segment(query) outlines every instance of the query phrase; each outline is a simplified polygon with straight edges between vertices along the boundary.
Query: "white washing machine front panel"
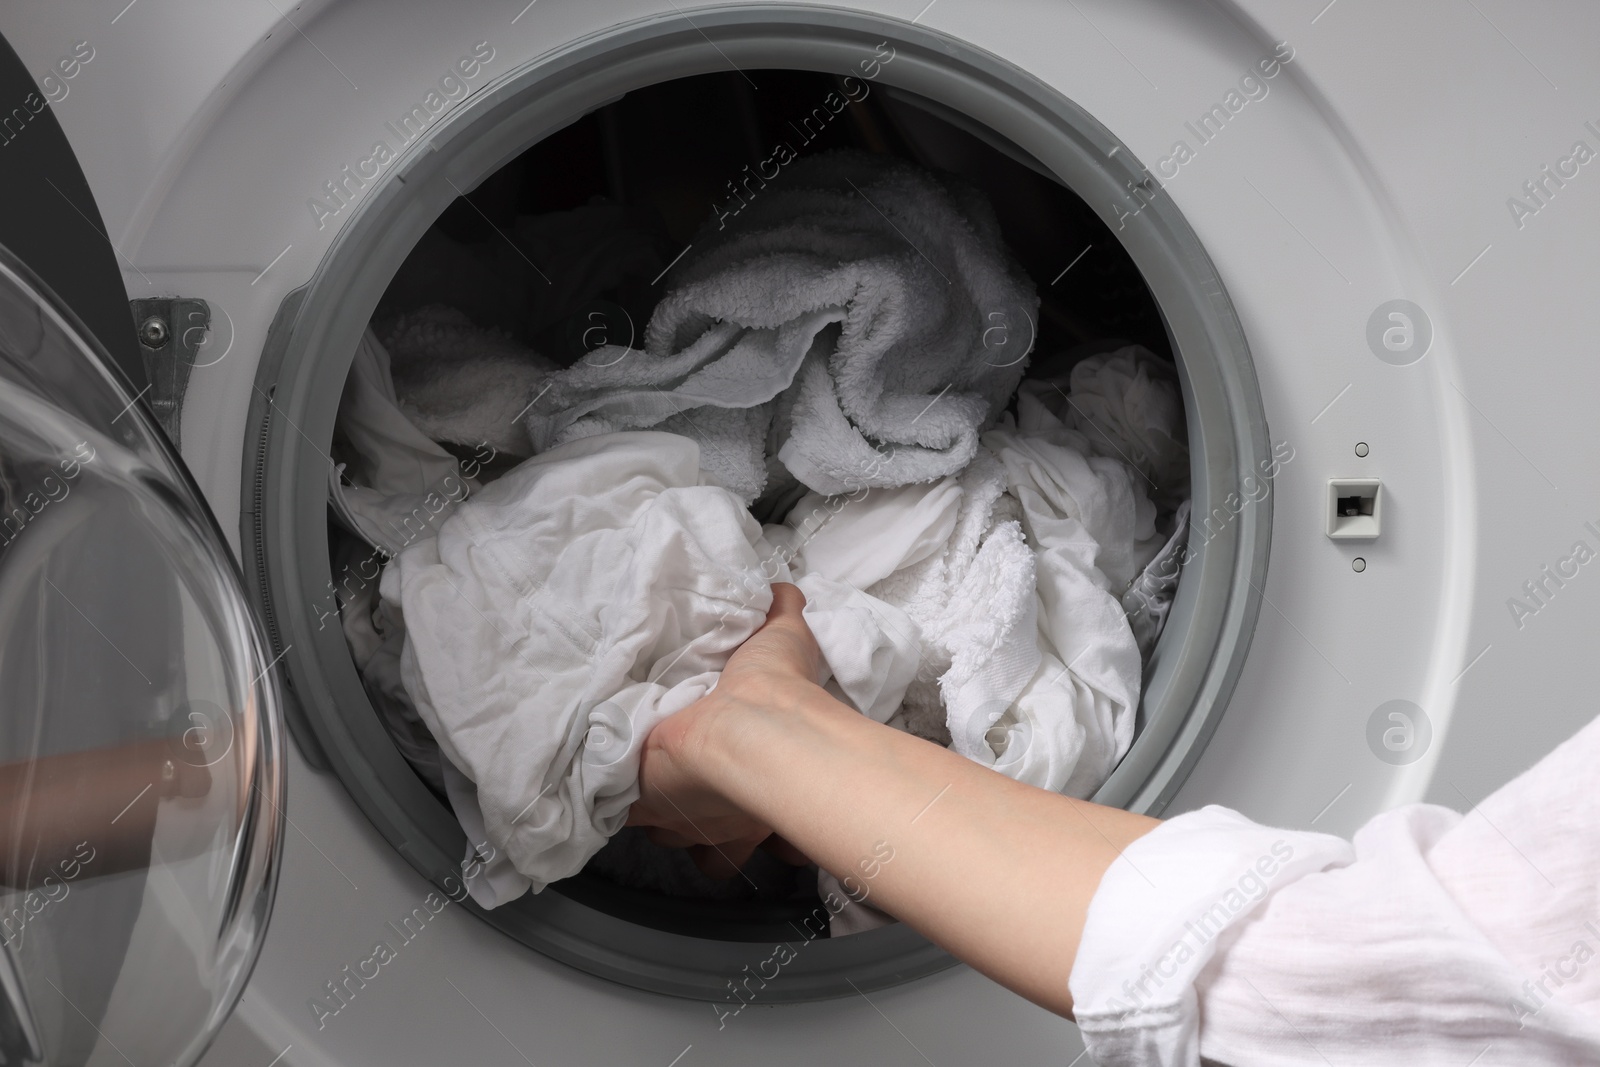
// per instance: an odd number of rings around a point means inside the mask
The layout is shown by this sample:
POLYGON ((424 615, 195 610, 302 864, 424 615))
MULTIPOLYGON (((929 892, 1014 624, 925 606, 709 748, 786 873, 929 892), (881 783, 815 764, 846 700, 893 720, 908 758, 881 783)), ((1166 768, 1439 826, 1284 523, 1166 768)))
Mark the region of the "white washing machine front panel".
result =
MULTIPOLYGON (((1263 610, 1245 670, 1219 727, 1171 811, 1222 802, 1261 820, 1346 833, 1381 809, 1423 798, 1464 808, 1589 719, 1600 584, 1585 568, 1549 582, 1578 539, 1600 549, 1600 435, 1589 399, 1600 394, 1600 362, 1588 357, 1600 312, 1584 290, 1599 273, 1600 183, 1584 164, 1547 179, 1581 140, 1600 150, 1600 72, 1584 53, 1600 33, 1600 13, 1578 3, 1548 4, 1535 19, 1507 4, 1188 4, 1161 0, 985 3, 832 4, 916 23, 997 55, 1089 110, 1149 168, 1152 185, 1099 208, 1109 224, 1136 226, 1142 198, 1171 197, 1203 241, 1237 309, 1254 358, 1272 435, 1291 455, 1273 482, 1273 542, 1263 610), (1336 541, 1325 535, 1329 479, 1381 478, 1384 528, 1375 542, 1336 541), (1383 349, 1383 330, 1428 324, 1426 352, 1383 349), (1423 709, 1427 731, 1386 735, 1395 699, 1423 709), (1394 321, 1384 308, 1399 299, 1422 311, 1394 321), (1277 54, 1281 72, 1262 80, 1259 63, 1277 54)), ((489 87, 547 55, 636 19, 697 17, 669 1, 406 4, 359 0, 212 15, 139 3, 112 19, 96 5, 70 0, 41 15, 3 14, 0 29, 37 71, 82 39, 97 51, 58 107, 124 261, 130 295, 201 296, 216 309, 218 361, 194 372, 184 412, 184 455, 219 516, 239 514, 245 419, 267 330, 285 296, 311 279, 361 205, 489 87), (446 104, 408 145, 395 124, 433 92, 446 104), (370 176, 379 143, 397 156, 370 176), (473 95, 447 100, 451 72, 473 95)), ((722 1022, 708 1005, 629 991, 550 962, 447 906, 331 1019, 309 1008, 431 891, 330 780, 294 763, 283 879, 268 945, 215 1063, 234 1063, 250 1041, 285 1064, 459 1062, 613 1063, 1068 1062, 1080 1047, 1072 1028, 963 969, 862 998, 752 1010, 722 1022)))

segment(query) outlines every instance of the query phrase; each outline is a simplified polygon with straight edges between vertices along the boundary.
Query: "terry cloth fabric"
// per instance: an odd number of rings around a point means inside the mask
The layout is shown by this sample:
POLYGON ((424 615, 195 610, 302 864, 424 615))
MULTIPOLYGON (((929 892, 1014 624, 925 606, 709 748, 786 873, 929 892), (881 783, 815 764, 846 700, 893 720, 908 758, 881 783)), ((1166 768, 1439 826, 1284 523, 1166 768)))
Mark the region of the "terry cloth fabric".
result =
POLYGON ((659 427, 700 439, 720 481, 749 502, 766 486, 769 452, 800 483, 824 495, 923 482, 959 472, 976 454, 978 435, 1000 412, 1020 380, 1038 304, 1032 284, 1008 256, 990 208, 978 192, 882 157, 841 151, 797 163, 730 221, 717 219, 692 243, 648 325, 643 351, 600 349, 581 365, 556 375, 525 419, 536 450, 581 437, 623 429, 659 427))
POLYGON ((518 458, 531 455, 533 450, 519 419, 531 398, 556 369, 556 365, 497 331, 479 329, 461 311, 432 305, 382 324, 377 331, 390 354, 394 393, 402 413, 430 440, 472 446, 487 444, 497 452, 518 458))
MULTIPOLYGON (((384 571, 379 593, 406 633, 400 664, 404 687, 446 756, 445 784, 462 825, 494 846, 497 857, 468 888, 485 907, 577 872, 621 826, 636 793, 639 746, 656 723, 709 692, 728 656, 762 624, 771 601, 770 582, 791 580, 791 572, 742 503, 724 488, 701 483, 699 447, 680 435, 641 431, 582 439, 533 457, 478 492, 442 525, 437 536, 408 546, 384 571)), ((797 582, 808 598, 807 617, 822 644, 831 688, 864 712, 885 719, 898 705, 915 666, 914 628, 907 619, 845 584, 814 574, 797 582)))
MULTIPOLYGON (((1121 460, 1093 455, 1087 441, 1024 391, 1017 416, 986 434, 974 461, 958 476, 927 484, 826 499, 814 493, 801 501, 782 528, 770 528, 769 539, 792 553, 795 572, 843 577, 907 614, 919 636, 919 668, 894 722, 1026 783, 1083 797, 1096 790, 1130 745, 1141 680, 1140 645, 1118 595, 1135 583, 1165 541, 1154 530, 1155 511, 1132 468, 1121 460)), ((1148 595, 1159 604, 1171 591, 1156 587, 1148 595)))
POLYGON ((1435 805, 1412 804, 1381 814, 1358 831, 1352 840, 1264 827, 1214 806, 1173 818, 1130 845, 1105 874, 1090 905, 1070 980, 1077 1020, 1095 1062, 1110 1067, 1193 1067, 1208 1062, 1287 1067, 1311 1062, 1496 1067, 1600 1063, 1600 802, 1592 785, 1600 746, 1599 719, 1464 815, 1435 805))
POLYGON ((330 503, 337 516, 353 532, 391 556, 416 539, 429 536, 471 489, 471 483, 462 477, 457 459, 419 430, 402 409, 395 394, 388 353, 370 329, 362 335, 338 409, 336 451, 349 460, 330 469, 330 503))

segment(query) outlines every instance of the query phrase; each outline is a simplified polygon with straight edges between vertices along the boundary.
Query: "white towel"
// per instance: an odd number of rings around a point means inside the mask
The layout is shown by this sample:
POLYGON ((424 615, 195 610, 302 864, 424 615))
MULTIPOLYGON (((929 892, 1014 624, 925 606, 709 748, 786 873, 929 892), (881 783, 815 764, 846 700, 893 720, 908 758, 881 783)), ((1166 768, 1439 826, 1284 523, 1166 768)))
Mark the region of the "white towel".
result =
POLYGON ((601 349, 583 366, 556 375, 525 418, 535 449, 597 433, 659 425, 704 440, 720 481, 749 502, 765 487, 768 452, 808 488, 828 495, 928 481, 960 471, 976 453, 978 434, 997 416, 1016 387, 1027 361, 999 341, 1031 336, 1038 300, 1031 283, 1006 253, 990 208, 977 192, 881 157, 842 151, 796 163, 722 229, 709 227, 692 243, 648 325, 643 352, 601 349))
MULTIPOLYGON (((501 856, 469 890, 487 907, 576 872, 620 827, 637 792, 638 747, 657 722, 709 692, 728 656, 763 622, 771 600, 770 583, 792 577, 785 560, 739 500, 723 488, 701 483, 699 446, 682 436, 639 431, 577 440, 526 461, 461 504, 435 537, 409 546, 385 569, 380 590, 385 606, 407 629, 400 667, 406 690, 460 779, 448 792, 462 825, 480 832, 501 856)), ((866 713, 885 719, 899 704, 916 664, 915 627, 900 612, 824 575, 809 575, 799 580, 836 692, 866 713)))
POLYGON ((472 446, 486 444, 509 457, 527 457, 533 450, 520 419, 528 401, 556 369, 556 365, 499 332, 479 329, 462 312, 436 305, 396 317, 380 326, 380 337, 390 352, 395 395, 403 412, 417 428, 431 440, 472 446))

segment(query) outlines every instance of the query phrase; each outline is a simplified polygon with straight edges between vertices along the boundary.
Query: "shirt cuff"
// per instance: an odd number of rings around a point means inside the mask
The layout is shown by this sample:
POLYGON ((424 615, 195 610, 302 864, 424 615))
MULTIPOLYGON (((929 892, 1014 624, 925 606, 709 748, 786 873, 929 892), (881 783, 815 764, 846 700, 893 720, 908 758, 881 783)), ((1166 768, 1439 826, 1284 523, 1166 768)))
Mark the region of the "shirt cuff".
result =
POLYGON ((1173 818, 1129 846, 1105 874, 1090 904, 1081 943, 1069 980, 1077 1021, 1089 1051, 1100 1066, 1147 1065, 1194 1067, 1200 1062, 1195 982, 1228 930, 1251 915, 1271 894, 1305 875, 1354 861, 1351 843, 1331 835, 1289 831, 1262 826, 1227 808, 1211 806, 1173 818))

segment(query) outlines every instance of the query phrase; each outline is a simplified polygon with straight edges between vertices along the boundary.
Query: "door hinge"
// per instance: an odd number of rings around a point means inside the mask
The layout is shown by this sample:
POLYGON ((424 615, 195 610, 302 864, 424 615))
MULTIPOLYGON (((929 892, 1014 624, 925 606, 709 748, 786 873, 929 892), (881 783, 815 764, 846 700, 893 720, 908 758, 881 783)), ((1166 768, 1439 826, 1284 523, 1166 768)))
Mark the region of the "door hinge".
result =
POLYGON ((130 304, 145 368, 151 384, 147 399, 150 407, 175 448, 180 448, 181 409, 191 370, 209 333, 211 322, 210 306, 202 299, 173 298, 133 299, 130 304))

